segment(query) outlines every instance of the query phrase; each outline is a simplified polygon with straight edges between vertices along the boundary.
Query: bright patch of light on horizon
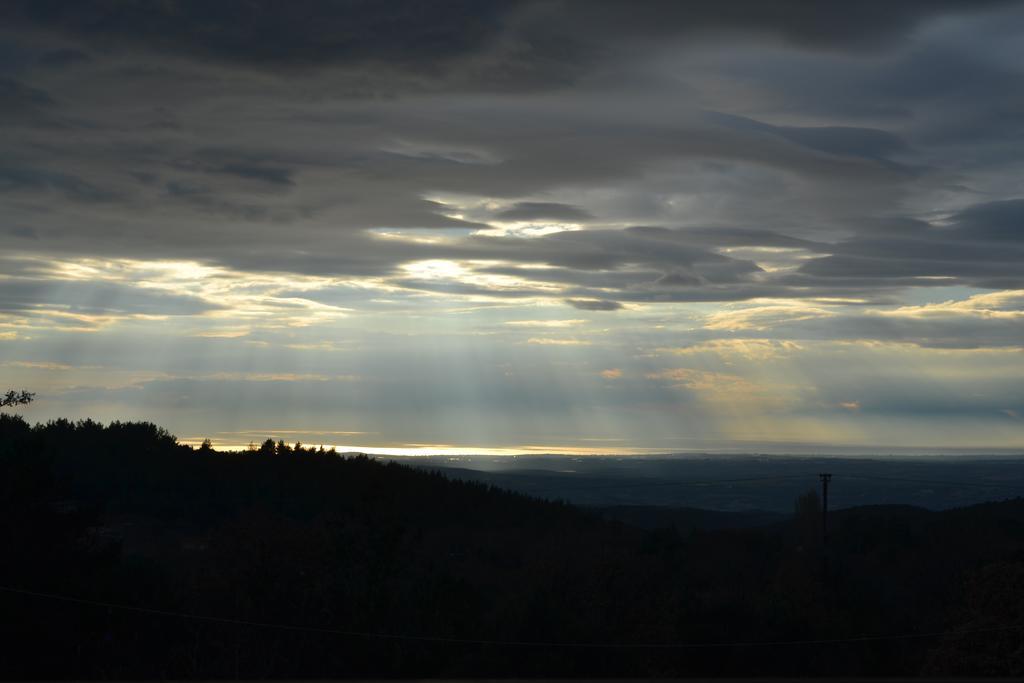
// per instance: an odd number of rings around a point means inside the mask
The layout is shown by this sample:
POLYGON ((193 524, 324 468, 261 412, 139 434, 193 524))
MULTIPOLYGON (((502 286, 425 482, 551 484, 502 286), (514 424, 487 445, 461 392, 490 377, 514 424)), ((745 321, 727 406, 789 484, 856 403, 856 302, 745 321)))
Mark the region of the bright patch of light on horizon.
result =
MULTIPOLYGON (((401 266, 402 270, 413 279, 430 282, 445 282, 458 283, 478 287, 481 291, 462 294, 470 299, 486 297, 491 293, 497 295, 504 291, 529 289, 555 296, 565 289, 562 285, 553 283, 530 281, 510 275, 480 272, 473 268, 498 265, 504 263, 500 261, 457 261, 441 259, 430 259, 406 263, 401 266)), ((525 297, 521 302, 526 303, 525 297)))
POLYGON ((513 237, 532 238, 564 232, 569 232, 583 230, 583 225, 576 223, 537 221, 504 222, 492 221, 489 228, 479 230, 473 234, 496 237, 513 237))
MULTIPOLYGON (((411 457, 444 456, 498 456, 513 457, 523 455, 540 455, 544 454, 589 456, 612 455, 636 455, 666 453, 666 448, 589 447, 558 445, 531 445, 500 447, 472 446, 455 446, 443 444, 412 444, 404 446, 369 446, 349 444, 324 443, 313 440, 300 442, 304 448, 315 448, 334 449, 340 454, 357 454, 411 457)), ((273 435, 242 443, 235 440, 211 438, 211 444, 215 449, 227 451, 246 451, 252 446, 258 447, 268 438, 278 441, 273 435)), ((206 437, 193 436, 177 439, 180 443, 198 448, 206 437)), ((287 445, 294 446, 294 442, 286 441, 287 445)))
POLYGON ((439 279, 456 279, 466 275, 470 272, 459 263, 455 261, 439 259, 430 259, 403 264, 400 268, 413 277, 430 280, 439 279))
POLYGON ((715 250, 731 258, 749 260, 754 262, 766 273, 776 273, 794 270, 800 267, 804 262, 822 255, 812 252, 803 247, 746 246, 739 247, 723 247, 715 250))

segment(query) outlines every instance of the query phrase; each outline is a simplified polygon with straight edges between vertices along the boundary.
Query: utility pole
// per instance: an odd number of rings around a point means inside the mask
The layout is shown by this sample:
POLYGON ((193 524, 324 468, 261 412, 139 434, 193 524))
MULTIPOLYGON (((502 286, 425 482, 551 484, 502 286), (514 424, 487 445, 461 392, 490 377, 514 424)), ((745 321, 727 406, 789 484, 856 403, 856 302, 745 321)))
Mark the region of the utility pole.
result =
POLYGON ((823 576, 827 580, 829 573, 828 538, 828 495, 829 485, 832 477, 831 473, 820 473, 819 476, 822 487, 822 566, 823 576))
POLYGON ((828 496, 829 486, 832 475, 829 473, 820 473, 819 477, 821 481, 822 489, 822 535, 823 547, 827 546, 828 536, 828 527, 827 523, 828 509, 828 496))

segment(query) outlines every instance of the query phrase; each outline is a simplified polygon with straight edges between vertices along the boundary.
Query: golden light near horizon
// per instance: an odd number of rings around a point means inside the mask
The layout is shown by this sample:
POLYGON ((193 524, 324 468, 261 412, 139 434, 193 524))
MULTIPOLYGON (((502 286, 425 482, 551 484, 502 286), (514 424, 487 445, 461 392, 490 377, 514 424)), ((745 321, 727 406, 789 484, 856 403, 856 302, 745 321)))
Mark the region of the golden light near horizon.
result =
MULTIPOLYGON (((404 276, 430 281, 479 285, 495 293, 466 295, 484 306, 454 315, 441 296, 436 311, 416 310, 417 326, 429 326, 429 334, 387 322, 389 316, 305 297, 346 284, 340 279, 237 272, 192 261, 93 260, 56 262, 45 265, 61 283, 131 283, 133 290, 190 297, 192 301, 217 303, 209 309, 168 316, 117 310, 117 298, 107 298, 111 310, 99 315, 41 303, 8 333, 11 338, 50 329, 53 320, 70 320, 63 334, 115 335, 157 324, 161 333, 210 344, 238 343, 272 353, 277 347, 297 352, 285 370, 261 371, 251 366, 230 370, 208 367, 201 371, 135 369, 104 364, 84 366, 67 357, 62 361, 5 361, 8 374, 58 394, 89 386, 104 391, 145 391, 150 384, 175 381, 260 383, 267 385, 329 385, 350 393, 365 392, 375 379, 349 365, 344 373, 323 368, 323 355, 338 356, 338 348, 296 338, 303 329, 318 339, 346 332, 352 319, 378 320, 384 333, 433 342, 437 357, 463 354, 451 363, 445 390, 459 400, 490 392, 479 385, 496 381, 479 362, 497 363, 497 353, 479 353, 484 342, 547 350, 524 361, 538 368, 548 388, 555 388, 587 410, 565 421, 558 440, 544 445, 500 445, 508 430, 491 438, 480 425, 471 430, 478 442, 457 446, 448 439, 434 444, 401 445, 379 433, 367 442, 331 443, 335 448, 395 455, 454 453, 510 454, 515 452, 638 453, 686 448, 686 438, 718 438, 724 442, 814 442, 879 447, 879 417, 869 417, 872 401, 860 390, 823 398, 820 383, 824 369, 808 370, 809 365, 854 354, 879 359, 894 355, 900 368, 914 367, 917 380, 930 377, 956 391, 960 383, 983 376, 998 379, 1022 374, 1016 364, 1018 348, 955 351, 872 341, 820 341, 756 338, 781 326, 835 319, 848 310, 849 302, 763 300, 692 312, 688 324, 650 327, 646 320, 660 315, 649 306, 615 314, 617 323, 609 329, 604 311, 565 317, 565 308, 533 296, 508 304, 499 294, 538 285, 507 276, 475 272, 495 262, 432 259, 402 265, 404 276), (609 422, 610 409, 597 407, 603 396, 639 386, 661 387, 664 405, 642 417, 648 435, 686 435, 671 446, 624 445, 610 437, 604 446, 583 445, 570 435, 590 432, 590 418, 609 422), (720 337, 681 347, 659 346, 673 334, 711 333, 720 337), (980 364, 947 363, 951 355, 970 360, 990 359, 980 364)), ((1022 295, 1016 290, 893 308, 864 308, 862 315, 883 320, 975 320, 1016 322, 1023 315, 1013 307, 1022 295)), ((1002 429, 967 430, 970 443, 1012 444, 1021 432, 1012 400, 992 410, 1009 420, 1002 429)), ((357 340, 344 354, 362 356, 370 350, 357 340)), ((623 405, 615 423, 637 419, 623 405)), ((218 438, 217 445, 241 449, 245 444, 218 438)), ((338 416, 319 426, 329 428, 348 419, 338 416)), ((523 373, 513 367, 501 381, 523 373)), ((179 363, 168 345, 169 365, 179 363)), ((940 445, 947 435, 922 444, 940 445)), ((394 286, 382 280, 381 287, 394 292, 394 286)))
POLYGON ((226 445, 241 427, 292 431, 357 449, 607 450, 619 453, 743 448, 784 450, 794 442, 848 448, 1015 448, 1023 446, 1024 305, 1019 226, 1024 217, 1014 123, 997 112, 1014 111, 1014 10, 991 8, 938 9, 867 41, 814 41, 771 26, 703 41, 601 37, 596 53, 582 45, 548 54, 554 43, 525 35, 529 12, 500 25, 497 43, 452 44, 450 54, 405 60, 308 55, 279 70, 249 55, 128 43, 102 52, 83 42, 72 61, 54 33, 9 42, 1 72, 5 161, 0 167, 0 364, 5 382, 39 390, 39 400, 25 415, 149 419, 187 439, 214 437, 226 445), (314 437, 329 431, 359 438, 314 437))
POLYGON ((0 4, 0 490, 8 494, 0 545, 17 550, 0 577, 0 601, 11 612, 0 669, 14 678, 316 678, 741 675, 745 673, 895 676, 1020 673, 1024 659, 1006 588, 1024 582, 1021 530, 1006 521, 1023 518, 1024 433, 1024 0, 811 2, 570 0, 229 1, 9 0, 0 4))

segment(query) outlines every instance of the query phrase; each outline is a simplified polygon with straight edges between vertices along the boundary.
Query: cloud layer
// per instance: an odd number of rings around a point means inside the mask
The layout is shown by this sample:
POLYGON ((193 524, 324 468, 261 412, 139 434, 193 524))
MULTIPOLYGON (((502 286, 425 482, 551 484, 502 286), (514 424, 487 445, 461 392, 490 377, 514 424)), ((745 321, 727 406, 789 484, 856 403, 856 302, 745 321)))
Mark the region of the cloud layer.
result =
MULTIPOLYGON (((548 410, 575 419, 643 405, 653 414, 692 411, 695 425, 723 420, 718 437, 736 436, 738 416, 772 415, 778 427, 756 426, 761 439, 810 429, 806 420, 890 419, 891 439, 911 441, 920 424, 863 388, 822 398, 826 379, 852 344, 886 367, 908 347, 937 375, 945 353, 993 354, 1016 377, 1024 307, 1024 199, 1015 180, 1024 170, 1024 77, 1020 57, 1024 10, 1012 2, 597 2, 512 0, 489 2, 138 3, 37 1, 5 3, 0 23, 0 362, 110 368, 125 373, 121 390, 160 397, 211 377, 215 358, 252 357, 304 387, 330 355, 392 346, 396 361, 371 373, 340 363, 325 374, 375 381, 400 366, 411 384, 450 393, 451 412, 489 405, 479 420, 495 429, 552 385, 538 375, 509 388, 498 348, 521 363, 562 368, 564 387, 548 410), (680 351, 716 344, 797 344, 783 355, 807 374, 802 388, 748 368, 672 366, 680 351), (130 352, 157 332, 169 340, 160 369, 130 352), (445 348, 429 371, 419 362, 423 343, 445 348), (582 319, 568 328, 504 323, 582 319), (469 363, 473 380, 436 373, 469 363), (92 358, 97 334, 113 352, 92 358)), ((978 375, 992 390, 970 403, 1020 438, 1021 397, 978 375)), ((38 365, 19 365, 14 377, 48 382, 82 412, 89 394, 69 378, 59 383, 38 365)), ((634 415, 612 421, 629 435, 675 433, 634 415)), ((324 380, 335 406, 352 383, 324 380)), ((415 409, 380 392, 379 410, 415 409)), ((532 415, 538 437, 566 432, 532 415)), ((909 384, 925 407, 932 383, 909 384)), ((236 367, 231 381, 244 383, 256 368, 236 367)))

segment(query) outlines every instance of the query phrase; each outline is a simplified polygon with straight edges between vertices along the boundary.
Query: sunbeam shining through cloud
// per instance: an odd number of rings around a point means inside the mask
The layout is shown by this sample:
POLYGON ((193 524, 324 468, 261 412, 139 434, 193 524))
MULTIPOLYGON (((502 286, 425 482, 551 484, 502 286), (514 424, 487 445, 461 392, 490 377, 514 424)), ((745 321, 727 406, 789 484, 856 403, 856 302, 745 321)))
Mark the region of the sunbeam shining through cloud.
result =
POLYGON ((1024 142, 1024 12, 1018 2, 898 3, 889 14, 838 7, 830 17, 789 2, 752 12, 748 3, 693 3, 685 13, 657 3, 501 2, 424 14, 399 1, 385 29, 377 12, 356 3, 308 17, 285 3, 260 3, 266 24, 202 6, 153 3, 122 15, 111 2, 7 3, 0 14, 0 383, 37 392, 26 418, 140 419, 164 424, 183 441, 240 449, 269 436, 384 454, 746 452, 998 452, 1024 448, 1024 142))

